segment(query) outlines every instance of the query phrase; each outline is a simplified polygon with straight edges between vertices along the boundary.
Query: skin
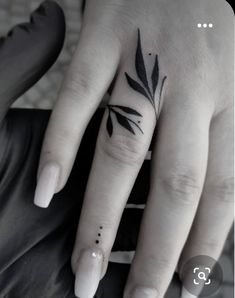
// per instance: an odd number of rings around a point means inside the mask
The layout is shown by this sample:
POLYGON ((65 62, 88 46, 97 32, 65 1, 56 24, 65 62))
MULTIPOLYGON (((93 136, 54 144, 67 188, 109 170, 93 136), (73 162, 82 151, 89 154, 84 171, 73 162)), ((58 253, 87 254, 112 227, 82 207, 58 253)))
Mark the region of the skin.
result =
MULTIPOLYGON (((72 258, 72 267, 77 279, 78 274, 85 273, 85 257, 79 259, 85 250, 98 251, 103 256, 102 268, 95 278, 102 279, 107 268, 108 260, 122 213, 153 136, 155 132, 152 166, 151 185, 141 226, 137 248, 123 296, 125 298, 131 297, 134 287, 146 287, 156 291, 163 298, 177 265, 181 265, 195 255, 208 255, 217 260, 233 221, 233 70, 233 13, 226 1, 150 0, 87 0, 79 42, 52 114, 44 139, 38 173, 39 180, 45 166, 51 163, 58 165, 60 173, 53 192, 59 192, 66 184, 83 134, 90 119, 116 74, 116 80, 109 104, 125 106, 135 110, 142 115, 140 125, 143 135, 137 128, 135 135, 120 124, 112 114, 113 128, 112 137, 108 133, 106 125, 110 109, 106 110, 99 134, 93 163, 89 178, 72 258), (145 97, 128 84, 125 72, 134 79, 139 81, 135 66, 138 27, 140 29, 142 48, 146 68, 147 76, 151 75, 156 53, 159 59, 159 75, 161 80, 167 76, 159 109, 155 110, 145 97), (198 21, 209 21, 215 25, 212 29, 197 29, 198 21), (102 229, 99 244, 95 242, 101 225, 102 229)), ((155 102, 159 103, 159 86, 154 97, 155 102)), ((80 284, 75 282, 75 292, 78 296, 80 284)), ((80 298, 91 297, 88 292, 80 298)), ((136 116, 131 115, 131 119, 135 122, 136 116)))

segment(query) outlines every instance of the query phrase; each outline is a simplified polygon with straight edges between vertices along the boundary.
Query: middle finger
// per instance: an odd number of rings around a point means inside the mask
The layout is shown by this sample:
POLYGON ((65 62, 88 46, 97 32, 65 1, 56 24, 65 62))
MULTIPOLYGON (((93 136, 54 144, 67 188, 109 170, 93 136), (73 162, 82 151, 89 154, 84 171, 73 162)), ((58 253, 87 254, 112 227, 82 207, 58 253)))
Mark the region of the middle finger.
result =
MULTIPOLYGON (((158 101, 160 94, 161 87, 164 82, 164 77, 159 76, 158 67, 158 61, 157 56, 154 62, 154 70, 152 78, 153 84, 149 85, 141 49, 140 33, 137 37, 138 41, 136 59, 136 69, 133 68, 132 59, 125 58, 120 68, 120 72, 117 79, 111 100, 104 116, 97 142, 95 155, 89 178, 83 206, 79 223, 76 242, 72 258, 72 266, 75 273, 76 271, 75 292, 78 297, 93 297, 99 282, 106 270, 111 249, 114 242, 117 230, 123 210, 141 166, 147 153, 154 129, 156 121, 156 115, 158 112, 158 101), (162 82, 157 85, 157 81, 162 82)), ((132 52, 136 52, 134 48, 132 52)))

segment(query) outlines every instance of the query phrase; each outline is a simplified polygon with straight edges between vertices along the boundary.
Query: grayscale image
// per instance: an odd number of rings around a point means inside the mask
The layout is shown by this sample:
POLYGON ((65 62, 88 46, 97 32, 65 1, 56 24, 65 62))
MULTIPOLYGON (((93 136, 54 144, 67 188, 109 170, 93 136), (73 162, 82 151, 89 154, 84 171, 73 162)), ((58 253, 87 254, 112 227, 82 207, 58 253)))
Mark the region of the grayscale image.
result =
POLYGON ((234 298, 234 12, 230 2, 223 0, 0 0, 0 298, 234 298))

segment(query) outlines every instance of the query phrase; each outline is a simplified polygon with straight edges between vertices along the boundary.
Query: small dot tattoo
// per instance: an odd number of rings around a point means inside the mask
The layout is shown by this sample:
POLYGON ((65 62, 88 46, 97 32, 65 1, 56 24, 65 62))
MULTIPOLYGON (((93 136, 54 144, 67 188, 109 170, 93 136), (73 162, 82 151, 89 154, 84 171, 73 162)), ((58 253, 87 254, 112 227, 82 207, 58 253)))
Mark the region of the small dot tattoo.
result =
MULTIPOLYGON (((96 240, 95 243, 97 244, 101 241, 98 240, 96 240)), ((103 226, 99 226, 99 229, 102 230, 103 228, 103 226)), ((98 235, 98 237, 101 237, 101 232, 99 232, 98 235)))

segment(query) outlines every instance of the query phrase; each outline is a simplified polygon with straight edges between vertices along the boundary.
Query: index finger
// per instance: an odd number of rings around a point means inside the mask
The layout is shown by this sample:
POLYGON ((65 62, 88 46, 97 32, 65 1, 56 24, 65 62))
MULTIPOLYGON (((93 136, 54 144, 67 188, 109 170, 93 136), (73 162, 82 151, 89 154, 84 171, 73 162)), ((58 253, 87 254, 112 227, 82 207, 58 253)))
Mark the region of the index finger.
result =
POLYGON ((62 189, 66 183, 75 159, 78 148, 87 125, 111 82, 115 74, 119 58, 119 44, 117 40, 111 32, 107 31, 97 24, 93 25, 86 25, 82 30, 79 43, 63 85, 57 102, 51 116, 44 140, 43 144, 38 172, 38 182, 35 195, 35 204, 44 208, 48 206, 54 194, 62 189))

